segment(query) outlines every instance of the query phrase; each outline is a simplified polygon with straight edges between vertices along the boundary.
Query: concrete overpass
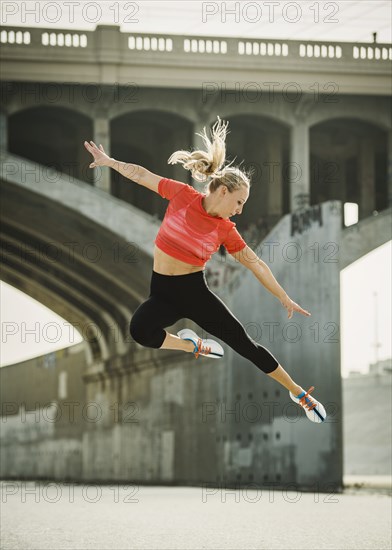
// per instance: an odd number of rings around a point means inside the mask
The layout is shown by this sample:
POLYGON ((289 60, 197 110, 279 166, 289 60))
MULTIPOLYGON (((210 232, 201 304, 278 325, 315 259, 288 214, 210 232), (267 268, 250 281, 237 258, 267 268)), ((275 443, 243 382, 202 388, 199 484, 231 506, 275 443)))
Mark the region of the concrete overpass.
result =
POLYGON ((231 133, 228 137, 228 154, 255 169, 253 194, 255 199, 239 222, 242 229, 262 217, 271 229, 283 215, 299 208, 329 200, 351 201, 359 204, 361 219, 389 206, 392 195, 392 143, 390 93, 392 48, 390 44, 342 43, 254 40, 171 35, 159 36, 122 33, 116 26, 99 26, 91 32, 6 26, 1 32, 2 60, 0 135, 2 147, 17 155, 57 169, 96 186, 150 213, 162 218, 163 210, 160 200, 124 184, 124 179, 107 171, 93 174, 88 168, 88 154, 79 144, 89 138, 102 144, 112 157, 129 159, 178 179, 185 178, 181 167, 167 167, 167 159, 174 149, 200 145, 197 131, 215 122, 217 114, 230 121, 231 133))
POLYGON ((386 95, 390 92, 390 62, 392 58, 392 48, 390 44, 342 43, 319 41, 252 39, 229 37, 165 35, 122 32, 118 26, 98 25, 94 31, 87 31, 53 28, 6 27, 1 31, 3 79, 9 81, 110 84, 178 88, 199 88, 201 83, 210 84, 206 89, 207 93, 220 84, 228 88, 250 92, 250 83, 259 84, 259 90, 267 93, 279 91, 296 93, 359 94, 386 95), (316 88, 315 83, 321 80, 330 86, 316 88))

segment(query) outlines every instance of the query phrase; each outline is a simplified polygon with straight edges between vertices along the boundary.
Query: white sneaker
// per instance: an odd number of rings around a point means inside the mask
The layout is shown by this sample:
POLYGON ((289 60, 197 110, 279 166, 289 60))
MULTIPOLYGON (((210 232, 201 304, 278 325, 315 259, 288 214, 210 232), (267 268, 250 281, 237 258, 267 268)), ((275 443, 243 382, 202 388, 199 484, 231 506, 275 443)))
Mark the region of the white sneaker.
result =
POLYGON ((224 351, 221 345, 217 342, 211 339, 206 339, 202 340, 195 332, 190 329, 183 329, 176 333, 181 338, 185 340, 189 340, 193 342, 195 348, 193 352, 197 359, 200 355, 207 356, 210 358, 222 358, 224 354, 224 351))
POLYGON ((313 385, 307 392, 302 392, 305 394, 299 398, 295 396, 290 392, 289 393, 292 400, 300 405, 304 409, 307 416, 312 422, 320 423, 325 421, 327 415, 324 406, 315 399, 309 395, 314 389, 313 385))

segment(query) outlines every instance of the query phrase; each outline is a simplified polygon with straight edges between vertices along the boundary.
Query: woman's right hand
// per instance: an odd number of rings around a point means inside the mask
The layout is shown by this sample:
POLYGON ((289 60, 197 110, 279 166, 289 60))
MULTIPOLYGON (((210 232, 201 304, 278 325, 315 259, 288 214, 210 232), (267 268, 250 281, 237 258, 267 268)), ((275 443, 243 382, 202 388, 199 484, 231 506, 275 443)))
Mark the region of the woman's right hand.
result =
POLYGON ((87 142, 85 140, 84 144, 86 148, 93 156, 95 160, 88 167, 93 168, 99 166, 109 166, 112 159, 106 154, 102 145, 100 144, 99 149, 93 141, 87 142))

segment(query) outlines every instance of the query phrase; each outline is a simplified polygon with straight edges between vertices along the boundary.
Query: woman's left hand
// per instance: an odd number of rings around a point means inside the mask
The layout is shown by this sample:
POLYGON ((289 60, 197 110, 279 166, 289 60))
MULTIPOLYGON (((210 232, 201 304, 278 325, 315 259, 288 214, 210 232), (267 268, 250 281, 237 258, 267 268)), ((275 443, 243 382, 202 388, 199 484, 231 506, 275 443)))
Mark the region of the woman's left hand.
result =
POLYGON ((287 309, 288 313, 288 318, 291 319, 293 315, 293 312, 296 311, 306 316, 311 316, 311 313, 304 309, 292 300, 286 295, 285 297, 280 300, 283 306, 287 309))

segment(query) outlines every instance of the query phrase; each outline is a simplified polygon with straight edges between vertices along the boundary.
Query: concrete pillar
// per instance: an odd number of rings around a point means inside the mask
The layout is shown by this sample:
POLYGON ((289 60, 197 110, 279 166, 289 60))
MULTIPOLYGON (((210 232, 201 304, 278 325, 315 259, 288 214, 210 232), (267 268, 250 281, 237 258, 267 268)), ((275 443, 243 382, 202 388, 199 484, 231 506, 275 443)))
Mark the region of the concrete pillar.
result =
POLYGON ((8 149, 8 117, 6 112, 2 111, 0 111, 0 149, 3 150, 7 151, 8 149))
POLYGON ((268 140, 267 145, 267 153, 268 157, 267 166, 267 179, 266 179, 268 187, 268 215, 272 220, 276 221, 280 219, 283 211, 282 204, 282 166, 283 162, 281 141, 280 136, 276 134, 272 134, 268 140))
POLYGON ((359 215, 359 219, 362 219, 372 214, 375 208, 375 171, 374 148, 372 139, 367 137, 361 137, 359 144, 359 157, 358 161, 359 165, 359 178, 360 194, 359 215))
POLYGON ((388 203, 389 207, 392 207, 392 130, 389 130, 387 134, 387 170, 388 192, 388 203))
POLYGON ((200 116, 194 125, 193 140, 193 145, 194 149, 205 149, 202 138, 195 133, 202 133, 204 126, 206 129, 207 135, 210 135, 209 132, 210 125, 218 119, 214 119, 208 114, 204 113, 204 114, 200 116))
POLYGON ((216 114, 214 110, 210 111, 204 110, 201 114, 200 112, 198 119, 194 122, 193 144, 194 148, 203 149, 205 148, 201 137, 196 135, 196 132, 201 133, 204 127, 206 127, 206 131, 208 136, 210 136, 210 129, 213 125, 218 120, 216 114))
POLYGON ((344 163, 343 159, 336 157, 332 151, 325 156, 323 160, 323 179, 315 184, 326 186, 322 193, 327 196, 329 200, 344 200, 344 191, 341 184, 341 177, 344 163))
MULTIPOLYGON (((108 116, 97 115, 94 120, 94 141, 97 146, 102 145, 106 153, 110 156, 110 122, 108 116)), ((110 180, 111 176, 111 169, 106 167, 98 167, 94 169, 96 173, 95 182, 95 186, 109 193, 111 192, 110 180)))
POLYGON ((338 168, 336 176, 337 176, 337 184, 340 188, 339 201, 340 199, 343 203, 346 202, 346 164, 347 160, 346 158, 342 158, 337 161, 338 163, 338 168))
POLYGON ((309 166, 310 162, 309 151, 309 129, 306 123, 297 119, 296 125, 291 129, 290 158, 290 208, 291 212, 301 208, 305 208, 309 205, 310 199, 310 171, 309 166))
MULTIPOLYGON (((171 141, 172 146, 170 150, 170 154, 174 153, 177 150, 192 150, 192 141, 189 140, 189 135, 184 126, 180 127, 177 127, 171 141)), ((179 181, 186 183, 190 183, 194 180, 192 180, 190 172, 184 169, 182 164, 176 164, 172 166, 173 174, 173 178, 179 181)), ((165 173, 167 165, 167 160, 165 157, 165 162, 164 169, 162 173, 165 173)), ((161 200, 159 197, 158 195, 158 199, 161 200)))
POLYGON ((97 25, 95 33, 95 51, 96 61, 100 69, 99 82, 119 82, 119 70, 118 57, 120 51, 126 53, 126 35, 120 31, 120 27, 117 25, 97 25))

